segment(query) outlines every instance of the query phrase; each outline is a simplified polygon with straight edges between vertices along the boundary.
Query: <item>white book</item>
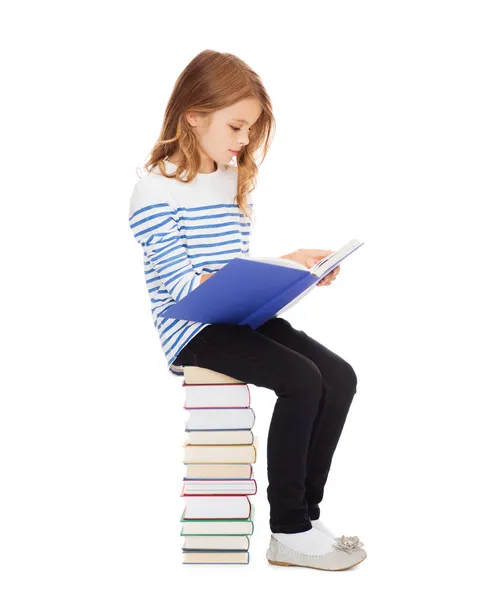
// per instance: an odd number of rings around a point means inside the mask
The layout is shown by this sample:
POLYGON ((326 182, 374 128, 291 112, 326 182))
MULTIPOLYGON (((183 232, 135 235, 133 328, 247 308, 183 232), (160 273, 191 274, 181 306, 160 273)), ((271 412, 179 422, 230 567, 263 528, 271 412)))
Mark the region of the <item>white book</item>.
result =
POLYGON ((251 511, 251 503, 247 495, 237 495, 235 496, 182 496, 185 502, 185 510, 184 514, 186 519, 212 518, 227 519, 249 518, 251 511))
POLYGON ((207 408, 195 408, 186 410, 187 419, 185 425, 185 431, 196 430, 210 430, 233 429, 252 429, 255 422, 255 413, 251 407, 245 408, 219 408, 215 409, 207 408))
POLYGON ((215 385, 209 384, 184 384, 183 387, 186 395, 184 403, 184 408, 213 408, 246 407, 250 406, 250 391, 247 384, 244 383, 240 384, 219 384, 215 385))

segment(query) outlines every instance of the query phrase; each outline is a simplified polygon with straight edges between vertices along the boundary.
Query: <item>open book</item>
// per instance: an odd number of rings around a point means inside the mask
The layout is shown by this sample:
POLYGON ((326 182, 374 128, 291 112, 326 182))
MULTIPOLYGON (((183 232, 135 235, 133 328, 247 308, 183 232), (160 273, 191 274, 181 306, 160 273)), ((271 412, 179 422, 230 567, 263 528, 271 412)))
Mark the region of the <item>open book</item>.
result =
POLYGON ((364 243, 354 238, 330 256, 322 259, 309 269, 300 263, 290 259, 246 256, 233 259, 194 290, 162 313, 164 317, 193 321, 203 323, 231 323, 250 326, 253 330, 266 321, 285 312, 311 291, 317 283, 364 243))

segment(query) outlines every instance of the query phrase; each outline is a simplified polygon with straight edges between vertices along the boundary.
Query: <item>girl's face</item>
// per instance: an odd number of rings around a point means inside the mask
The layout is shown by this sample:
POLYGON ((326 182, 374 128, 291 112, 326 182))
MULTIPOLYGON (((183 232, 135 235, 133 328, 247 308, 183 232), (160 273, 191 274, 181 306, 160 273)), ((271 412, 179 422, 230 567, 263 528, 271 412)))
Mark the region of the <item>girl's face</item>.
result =
POLYGON ((219 164, 227 164, 238 154, 241 149, 249 143, 249 136, 250 130, 261 115, 262 109, 259 101, 253 97, 241 101, 204 117, 191 113, 187 116, 189 123, 193 126, 199 142, 201 158, 201 169, 211 173, 214 169, 213 161, 219 164))

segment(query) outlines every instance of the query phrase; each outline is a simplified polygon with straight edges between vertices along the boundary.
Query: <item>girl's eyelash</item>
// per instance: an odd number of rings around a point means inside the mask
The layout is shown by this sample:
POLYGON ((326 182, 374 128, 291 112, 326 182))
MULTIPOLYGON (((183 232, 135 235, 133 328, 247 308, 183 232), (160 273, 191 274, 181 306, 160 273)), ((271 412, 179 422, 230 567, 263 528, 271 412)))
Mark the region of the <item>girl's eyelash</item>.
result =
MULTIPOLYGON (((233 126, 229 126, 235 131, 239 131, 240 129, 241 128, 237 128, 233 126)), ((250 130, 248 131, 251 131, 251 127, 250 130)))

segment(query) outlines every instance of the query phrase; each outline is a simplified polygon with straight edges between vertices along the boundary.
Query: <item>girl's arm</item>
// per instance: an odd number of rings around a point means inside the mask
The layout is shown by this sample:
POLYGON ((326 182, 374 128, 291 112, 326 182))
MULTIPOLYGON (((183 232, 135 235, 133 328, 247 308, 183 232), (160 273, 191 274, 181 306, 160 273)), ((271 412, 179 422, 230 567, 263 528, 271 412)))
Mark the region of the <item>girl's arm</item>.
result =
POLYGON ((161 186, 162 182, 150 177, 144 177, 135 184, 130 204, 129 224, 135 238, 143 247, 149 264, 145 267, 147 279, 154 280, 158 286, 158 279, 162 280, 167 290, 175 301, 180 300, 197 287, 200 283, 201 276, 194 271, 193 266, 188 257, 186 249, 181 240, 176 211, 172 204, 172 200, 165 188, 161 186))

